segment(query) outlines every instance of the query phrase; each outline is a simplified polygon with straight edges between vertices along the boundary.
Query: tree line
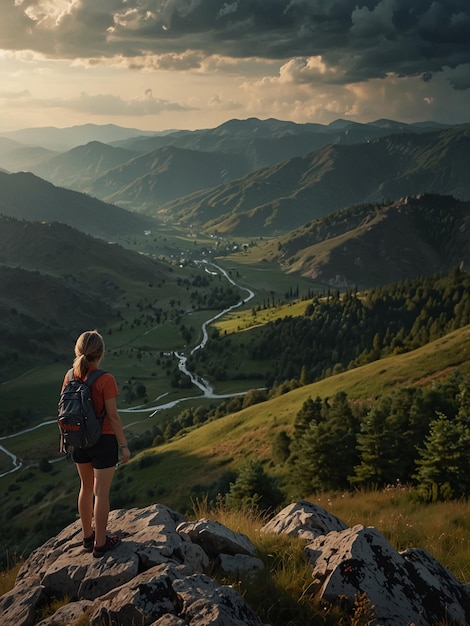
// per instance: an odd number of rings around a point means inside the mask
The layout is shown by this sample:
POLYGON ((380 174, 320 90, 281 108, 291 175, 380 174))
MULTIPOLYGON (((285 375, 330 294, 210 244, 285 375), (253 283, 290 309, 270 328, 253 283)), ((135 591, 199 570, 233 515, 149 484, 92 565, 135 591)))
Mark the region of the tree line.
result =
MULTIPOLYGON (((191 363, 192 369, 220 380, 238 377, 233 365, 241 361, 247 363, 260 363, 256 376, 264 370, 266 387, 293 379, 302 380, 303 384, 320 380, 330 375, 395 354, 411 351, 470 323, 470 273, 456 268, 449 273, 411 280, 407 279, 395 284, 373 288, 363 292, 351 289, 344 292, 336 291, 316 294, 306 306, 303 316, 279 318, 262 326, 251 329, 236 339, 214 333, 203 354, 196 354, 191 363)), ((238 376, 246 376, 249 368, 240 366, 238 376)))
POLYGON ((293 432, 289 435, 281 430, 273 445, 273 457, 276 462, 288 464, 290 481, 300 496, 322 491, 350 489, 356 487, 384 487, 392 485, 414 485, 420 498, 428 501, 445 500, 470 496, 470 379, 456 371, 444 381, 426 389, 407 387, 381 397, 375 402, 370 404, 351 402, 345 392, 340 392, 332 398, 308 398, 296 415, 293 432))

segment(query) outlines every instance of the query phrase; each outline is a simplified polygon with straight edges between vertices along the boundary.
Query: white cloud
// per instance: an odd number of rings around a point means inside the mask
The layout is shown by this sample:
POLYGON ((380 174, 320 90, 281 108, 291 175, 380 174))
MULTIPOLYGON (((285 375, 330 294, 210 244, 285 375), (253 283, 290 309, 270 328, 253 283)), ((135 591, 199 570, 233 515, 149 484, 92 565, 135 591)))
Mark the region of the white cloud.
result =
POLYGON ((425 117, 447 120, 468 117, 468 94, 470 90, 470 4, 457 0, 421 0, 412 4, 406 0, 378 0, 360 3, 352 0, 215 0, 4 0, 0 22, 0 70, 3 90, 2 125, 8 125, 29 114, 34 124, 54 110, 54 118, 74 114, 79 120, 90 114, 103 120, 136 117, 135 126, 141 118, 146 124, 198 126, 205 120, 221 121, 224 111, 236 117, 251 115, 308 121, 330 122, 337 117, 356 116, 360 122, 383 116, 407 120, 425 117), (18 106, 8 108, 8 102, 16 100, 18 106), (191 108, 198 108, 198 114, 191 117, 191 108))
POLYGON ((280 68, 279 79, 281 83, 295 83, 299 84, 317 82, 338 82, 338 77, 342 73, 338 67, 329 66, 320 55, 315 57, 301 58, 291 59, 280 68))

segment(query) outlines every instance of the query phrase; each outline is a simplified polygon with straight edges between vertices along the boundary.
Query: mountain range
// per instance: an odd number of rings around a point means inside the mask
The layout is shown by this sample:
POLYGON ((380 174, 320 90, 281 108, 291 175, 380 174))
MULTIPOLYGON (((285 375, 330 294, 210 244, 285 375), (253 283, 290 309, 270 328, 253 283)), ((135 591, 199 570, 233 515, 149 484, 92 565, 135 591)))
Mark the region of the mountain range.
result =
POLYGON ((85 124, 65 128, 49 127, 35 127, 0 133, 2 136, 20 146, 40 147, 54 151, 63 151, 96 140, 107 143, 132 138, 136 136, 157 136, 166 132, 160 133, 153 131, 147 131, 129 128, 125 128, 111 124, 103 125, 85 124))
MULTIPOLYGON (((157 231, 161 221, 228 237, 276 237, 275 241, 263 241, 244 255, 276 262, 287 272, 295 272, 327 284, 367 286, 469 264, 468 205, 470 186, 466 165, 470 157, 470 124, 446 127, 430 123, 406 124, 385 119, 366 125, 340 120, 327 126, 266 120, 233 120, 213 129, 152 134, 110 126, 66 129, 41 129, 49 146, 61 136, 87 137, 92 133, 111 142, 93 141, 58 154, 47 148, 18 146, 18 135, 0 138, 0 160, 9 167, 21 153, 35 172, 0 173, 0 213, 21 219, 63 223, 108 240, 146 231, 157 231)), ((32 140, 43 135, 25 130, 19 137, 32 140)))
POLYGON ((187 225, 191 223, 215 233, 251 236, 262 234, 270 236, 284 234, 310 220, 324 216, 351 205, 368 202, 382 202, 423 193, 448 194, 462 200, 470 199, 470 181, 466 173, 466 164, 470 158, 470 124, 458 127, 419 134, 396 134, 363 143, 347 145, 331 144, 304 156, 298 157, 252 172, 244 177, 214 188, 194 193, 190 196, 177 199, 156 210, 156 215, 187 225))
MULTIPOLYGON (((468 154, 468 126, 446 127, 430 123, 408 124, 386 120, 363 124, 339 120, 327 126, 316 124, 297 124, 275 120, 230 120, 217 128, 194 131, 173 131, 150 135, 126 129, 127 138, 119 138, 116 128, 82 127, 84 143, 64 152, 51 152, 52 139, 46 140, 43 147, 20 145, 16 138, 28 139, 28 132, 0 137, 0 167, 8 171, 29 171, 57 185, 83 192, 110 203, 184 225, 193 224, 203 229, 236 235, 282 234, 311 219, 360 202, 392 200, 403 196, 429 192, 454 195, 463 201, 468 195, 468 184, 463 171, 468 154), (95 137, 92 142, 84 142, 94 131, 95 137), (103 136, 113 140, 104 143, 103 136)), ((77 141, 81 126, 72 130, 77 141)), ((30 141, 37 140, 37 135, 31 134, 30 141)), ((54 129, 62 134, 68 129, 54 129)))

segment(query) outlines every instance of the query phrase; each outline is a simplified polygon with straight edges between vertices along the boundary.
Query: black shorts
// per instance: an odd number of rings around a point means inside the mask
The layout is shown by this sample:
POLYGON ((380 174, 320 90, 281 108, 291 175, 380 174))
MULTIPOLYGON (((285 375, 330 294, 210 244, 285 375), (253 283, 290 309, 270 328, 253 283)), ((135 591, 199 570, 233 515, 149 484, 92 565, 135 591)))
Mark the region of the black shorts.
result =
POLYGON ((85 463, 91 463, 94 469, 104 469, 116 466, 119 456, 119 449, 117 439, 114 434, 103 434, 94 446, 87 448, 73 448, 72 459, 78 464, 85 463))

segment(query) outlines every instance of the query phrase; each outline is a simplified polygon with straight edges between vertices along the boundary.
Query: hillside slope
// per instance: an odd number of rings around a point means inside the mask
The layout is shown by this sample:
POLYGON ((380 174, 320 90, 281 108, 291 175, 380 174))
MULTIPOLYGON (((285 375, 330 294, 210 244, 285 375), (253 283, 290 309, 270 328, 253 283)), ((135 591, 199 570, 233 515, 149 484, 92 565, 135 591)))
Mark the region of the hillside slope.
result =
POLYGON ((257 241, 253 246, 243 251, 243 262, 258 262, 262 259, 278 263, 287 272, 296 273, 327 285, 341 287, 355 286, 368 287, 447 271, 456 266, 470 268, 470 203, 459 201, 451 197, 426 195, 403 198, 395 202, 378 205, 361 205, 333 213, 326 217, 310 222, 286 235, 272 240, 257 241))
POLYGON ((120 309, 126 306, 125 298, 130 288, 138 292, 166 280, 171 281, 172 271, 167 266, 148 257, 92 237, 63 224, 31 222, 0 216, 0 341, 3 351, 0 376, 14 366, 22 368, 41 355, 44 362, 60 354, 73 338, 86 327, 98 327, 120 319, 120 309))
POLYGON ((76 147, 67 152, 56 155, 31 168, 32 173, 56 185, 80 191, 89 192, 87 186, 93 180, 107 171, 116 167, 132 159, 136 154, 131 151, 112 147, 100 142, 95 141, 76 147))
POLYGON ((0 136, 0 166, 10 172, 29 171, 57 185, 88 193, 103 200, 136 210, 151 210, 180 197, 236 179, 250 172, 316 151, 328 145, 347 145, 358 144, 398 133, 414 135, 444 127, 429 123, 407 124, 390 120, 378 120, 367 125, 341 119, 328 125, 316 124, 300 124, 272 119, 262 120, 251 118, 243 120, 230 120, 215 128, 187 131, 183 130, 153 133, 115 127, 87 125, 65 129, 46 128, 40 129, 26 129, 0 136), (71 144, 69 151, 54 152, 47 148, 71 144))
POLYGON ((0 214, 33 221, 54 221, 64 223, 90 234, 109 239, 122 235, 141 233, 148 229, 155 229, 156 223, 154 219, 129 212, 123 209, 103 202, 84 194, 57 187, 29 173, 7 174, 0 172, 0 214))
POLYGON ((247 159, 241 155, 197 151, 168 146, 136 157, 98 176, 89 184, 87 189, 90 193, 110 202, 135 210, 152 210, 173 199, 200 190, 215 186, 243 175, 250 170, 247 159))
POLYGON ((144 453, 154 459, 158 469, 150 462, 139 464, 139 458, 135 458, 129 467, 134 474, 136 505, 145 502, 147 489, 154 483, 155 470, 158 472, 159 496, 172 507, 183 509, 188 506, 188 495, 214 486, 224 473, 234 470, 238 470, 250 460, 258 460, 266 464, 267 469, 272 457, 272 445, 277 434, 282 430, 291 432, 296 414, 308 398, 332 398, 337 392, 346 392, 351 399, 366 400, 390 393, 399 387, 429 385, 444 378, 457 368, 465 375, 470 375, 470 358, 467 348, 470 337, 469 325, 412 352, 392 356, 299 388, 262 403, 257 404, 189 431, 185 431, 175 440, 144 453))

